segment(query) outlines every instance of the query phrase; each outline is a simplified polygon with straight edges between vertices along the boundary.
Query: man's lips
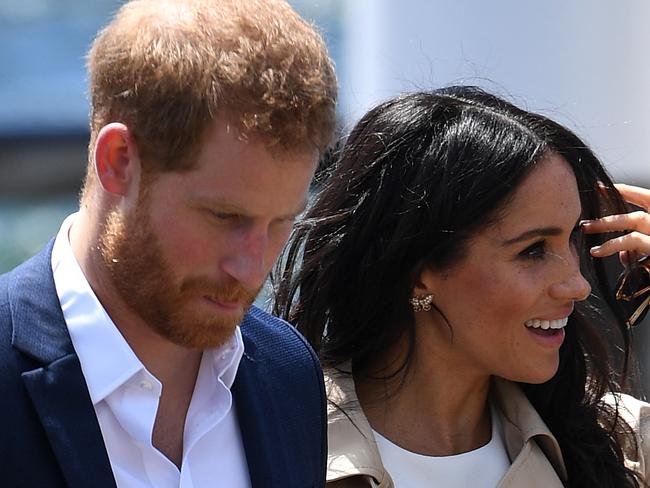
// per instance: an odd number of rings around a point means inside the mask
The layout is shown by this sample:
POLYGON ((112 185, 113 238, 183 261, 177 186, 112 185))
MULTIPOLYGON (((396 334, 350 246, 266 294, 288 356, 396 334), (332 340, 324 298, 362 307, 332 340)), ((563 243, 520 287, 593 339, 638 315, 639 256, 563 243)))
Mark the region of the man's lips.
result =
POLYGON ((242 300, 223 299, 218 297, 210 296, 204 296, 204 298, 223 309, 230 310, 236 310, 242 308, 242 300))

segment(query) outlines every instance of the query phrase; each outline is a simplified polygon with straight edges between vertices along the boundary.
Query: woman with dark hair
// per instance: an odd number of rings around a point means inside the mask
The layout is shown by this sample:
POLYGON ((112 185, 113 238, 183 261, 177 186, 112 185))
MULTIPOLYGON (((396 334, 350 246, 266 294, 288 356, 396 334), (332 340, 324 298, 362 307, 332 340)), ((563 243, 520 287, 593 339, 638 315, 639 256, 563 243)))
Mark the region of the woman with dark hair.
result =
POLYGON ((648 405, 621 393, 626 386, 629 349, 629 323, 636 322, 648 301, 638 282, 644 271, 636 258, 650 253, 650 216, 645 212, 630 213, 626 201, 649 208, 649 191, 623 185, 615 187, 600 162, 579 138, 562 126, 473 87, 452 87, 431 92, 406 95, 381 104, 364 116, 352 131, 335 163, 328 169, 319 194, 294 233, 285 257, 274 311, 295 324, 319 353, 326 371, 329 414, 328 482, 334 487, 422 487, 625 487, 646 486, 645 432, 650 434, 648 405), (611 291, 602 257, 618 253, 627 268, 626 278, 617 293, 611 291))

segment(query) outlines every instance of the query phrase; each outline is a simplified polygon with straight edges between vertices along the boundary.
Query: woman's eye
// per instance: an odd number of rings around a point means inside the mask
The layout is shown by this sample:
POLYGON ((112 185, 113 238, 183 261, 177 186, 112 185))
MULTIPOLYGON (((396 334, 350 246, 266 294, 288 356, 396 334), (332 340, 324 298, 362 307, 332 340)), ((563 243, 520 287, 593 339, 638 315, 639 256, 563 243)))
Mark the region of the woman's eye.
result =
POLYGON ((527 259, 540 259, 544 257, 545 253, 545 241, 541 240, 543 241, 538 241, 528 247, 521 252, 520 256, 527 259))
POLYGON ((582 230, 578 227, 575 227, 571 233, 570 238, 570 242, 572 246, 575 250, 579 250, 582 246, 583 242, 583 234, 582 230))

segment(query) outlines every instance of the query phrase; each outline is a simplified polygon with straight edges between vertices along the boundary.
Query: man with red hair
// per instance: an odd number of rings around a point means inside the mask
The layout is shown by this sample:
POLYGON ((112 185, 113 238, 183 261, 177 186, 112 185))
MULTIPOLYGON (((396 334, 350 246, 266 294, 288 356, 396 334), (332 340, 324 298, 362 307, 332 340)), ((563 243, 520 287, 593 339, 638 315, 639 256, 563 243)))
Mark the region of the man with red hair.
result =
POLYGON ((3 481, 9 486, 95 486, 161 487, 242 486, 285 487, 321 486, 324 480, 326 434, 323 387, 317 359, 297 331, 251 305, 289 235, 295 217, 304 209, 316 162, 331 138, 335 119, 336 79, 321 37, 282 0, 134 0, 125 4, 94 42, 88 56, 91 102, 89 161, 78 213, 67 218, 55 239, 37 256, 0 278, 0 377, 4 388, 0 408, 5 420, 0 436, 3 481))

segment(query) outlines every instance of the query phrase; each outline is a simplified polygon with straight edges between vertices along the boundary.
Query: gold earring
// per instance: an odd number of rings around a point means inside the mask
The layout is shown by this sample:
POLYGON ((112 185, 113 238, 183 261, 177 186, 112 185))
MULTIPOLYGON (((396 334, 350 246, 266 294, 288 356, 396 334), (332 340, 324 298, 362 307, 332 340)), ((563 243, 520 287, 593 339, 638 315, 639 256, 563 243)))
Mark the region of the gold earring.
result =
POLYGON ((430 311, 433 301, 433 294, 426 294, 428 295, 415 296, 410 299, 410 303, 414 312, 430 311))

